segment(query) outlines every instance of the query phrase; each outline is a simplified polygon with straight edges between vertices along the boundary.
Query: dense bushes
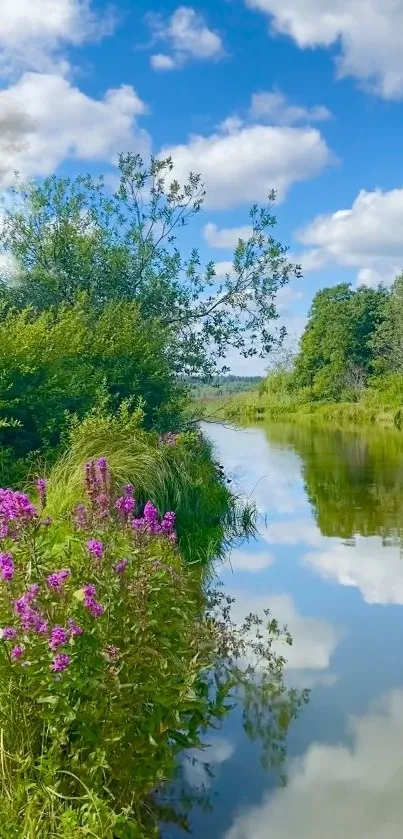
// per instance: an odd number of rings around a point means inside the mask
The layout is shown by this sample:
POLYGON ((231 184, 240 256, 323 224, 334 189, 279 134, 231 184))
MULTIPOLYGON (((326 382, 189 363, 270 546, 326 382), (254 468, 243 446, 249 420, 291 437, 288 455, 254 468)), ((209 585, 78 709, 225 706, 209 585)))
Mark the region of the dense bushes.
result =
POLYGON ((124 399, 140 400, 143 408, 145 426, 163 429, 176 423, 183 403, 183 392, 173 374, 160 325, 142 322, 135 304, 123 303, 108 304, 99 314, 83 300, 77 304, 37 315, 31 310, 3 312, 0 321, 0 417, 4 425, 0 429, 0 445, 11 450, 14 457, 23 457, 35 451, 51 451, 58 446, 73 414, 82 418, 103 395, 108 397, 111 408, 116 410, 124 399))
MULTIPOLYGON (((85 469, 85 496, 81 497, 75 467, 75 456, 56 469, 48 483, 38 480, 36 508, 23 493, 0 490, 0 522, 3 551, 0 555, 0 815, 1 835, 10 839, 46 839, 51 836, 140 839, 156 836, 159 812, 158 789, 178 771, 177 757, 182 750, 201 746, 200 735, 228 712, 228 694, 241 687, 245 700, 245 725, 254 737, 261 734, 267 751, 278 735, 280 745, 299 701, 297 694, 287 692, 281 680, 282 662, 271 647, 280 634, 275 622, 270 620, 267 634, 262 634, 261 621, 250 617, 242 629, 232 625, 226 597, 206 595, 200 584, 200 573, 181 558, 175 527, 181 516, 144 501, 130 483, 120 487, 120 479, 135 460, 133 450, 114 472, 105 456, 87 462, 85 469), (259 679, 251 665, 244 662, 258 661, 259 679)), ((137 479, 146 465, 146 453, 137 442, 137 479)), ((160 463, 155 469, 165 475, 160 463)))

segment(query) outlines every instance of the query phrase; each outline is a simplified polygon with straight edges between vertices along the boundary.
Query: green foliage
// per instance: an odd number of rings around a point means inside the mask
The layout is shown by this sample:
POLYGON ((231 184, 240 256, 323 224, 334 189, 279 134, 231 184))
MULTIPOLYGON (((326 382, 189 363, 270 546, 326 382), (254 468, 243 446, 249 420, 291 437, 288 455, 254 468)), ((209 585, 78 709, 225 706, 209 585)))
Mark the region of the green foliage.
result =
POLYGON ((377 370, 384 372, 392 372, 403 373, 403 275, 399 275, 395 280, 385 306, 385 315, 375 332, 373 336, 373 348, 377 358, 377 370))
MULTIPOLYGON (((132 528, 130 513, 122 514, 115 502, 121 472, 112 475, 104 460, 87 468, 87 495, 74 497, 84 502, 79 516, 61 508, 61 496, 49 481, 49 499, 39 516, 28 502, 8 492, 2 497, 1 520, 11 528, 3 543, 12 564, 12 576, 6 576, 4 553, 1 568, 0 605, 0 830, 6 839, 49 839, 50 835, 71 839, 86 836, 96 839, 150 839, 158 836, 158 823, 170 809, 159 805, 158 793, 178 772, 178 757, 189 748, 200 748, 210 727, 217 727, 231 708, 234 695, 244 698, 244 726, 252 738, 263 737, 263 762, 282 754, 286 730, 307 695, 288 691, 282 680, 283 658, 276 653, 272 644, 290 640, 270 617, 249 616, 241 627, 232 623, 228 598, 216 592, 205 594, 192 566, 182 561, 180 552, 165 535, 132 528), (11 502, 18 505, 19 514, 6 517, 11 502), (62 581, 48 576, 64 568, 62 581), (97 551, 89 544, 88 538, 97 539, 97 551)), ((63 469, 56 475, 62 480, 69 477, 63 469)), ((77 485, 73 475, 68 491, 77 485)), ((144 507, 138 500, 136 516, 144 507)))
POLYGON ((102 307, 109 301, 136 301, 143 320, 159 321, 164 333, 169 332, 170 358, 178 374, 209 375, 222 361, 231 346, 247 356, 268 351, 275 341, 270 327, 277 314, 274 302, 276 291, 301 271, 287 260, 287 250, 271 235, 277 221, 272 213, 273 193, 266 208, 253 207, 250 214, 252 234, 248 241, 239 240, 234 254, 232 271, 219 280, 212 262, 202 269, 197 249, 183 255, 178 233, 201 211, 205 192, 199 175, 190 173, 188 182, 182 188, 174 178, 172 160, 153 160, 145 165, 140 157, 129 154, 119 156, 120 183, 114 195, 109 194, 102 178, 95 181, 88 175, 72 179, 48 178, 42 183, 17 184, 12 193, 12 202, 5 209, 5 219, 0 236, 2 249, 13 256, 19 268, 12 287, 3 286, 5 299, 18 307, 32 306, 39 311, 61 305, 73 305, 80 293, 86 293, 95 307, 102 307))
POLYGON ((52 515, 62 515, 76 503, 82 488, 82 464, 91 458, 107 456, 119 484, 134 483, 139 501, 150 499, 163 513, 174 508, 177 518, 177 530, 181 552, 187 561, 207 565, 209 561, 222 555, 234 540, 254 532, 254 509, 241 503, 232 494, 224 476, 214 459, 210 444, 197 432, 188 432, 178 435, 174 444, 164 443, 154 434, 149 434, 143 431, 141 412, 131 410, 125 404, 116 415, 106 411, 95 410, 81 423, 77 423, 70 433, 67 451, 50 470, 48 488, 48 506, 52 515))
POLYGON ((381 535, 385 539, 403 535, 403 518, 401 500, 401 463, 403 455, 403 438, 400 432, 393 430, 382 431, 380 427, 345 431, 341 432, 326 425, 300 423, 274 423, 266 426, 266 432, 270 441, 292 448, 301 458, 305 488, 321 532, 324 536, 352 539, 358 534, 365 537, 381 535))
POLYGON ((178 421, 183 403, 184 392, 175 378, 164 345, 164 337, 159 324, 141 320, 136 303, 110 303, 97 313, 85 299, 70 307, 64 306, 55 311, 45 311, 38 315, 31 310, 3 312, 0 321, 0 418, 3 422, 0 431, 0 444, 15 456, 23 457, 36 450, 45 451, 57 447, 72 414, 82 418, 105 393, 114 411, 125 399, 140 400, 144 408, 144 425, 163 429, 178 421))
POLYGON ((297 388, 310 387, 313 399, 330 400, 350 399, 356 402, 364 389, 368 378, 374 370, 374 351, 372 345, 372 339, 375 331, 383 319, 387 294, 386 290, 382 288, 376 290, 364 287, 353 291, 348 283, 344 283, 337 286, 319 291, 313 300, 307 326, 301 339, 300 348, 295 367, 295 384, 297 388))

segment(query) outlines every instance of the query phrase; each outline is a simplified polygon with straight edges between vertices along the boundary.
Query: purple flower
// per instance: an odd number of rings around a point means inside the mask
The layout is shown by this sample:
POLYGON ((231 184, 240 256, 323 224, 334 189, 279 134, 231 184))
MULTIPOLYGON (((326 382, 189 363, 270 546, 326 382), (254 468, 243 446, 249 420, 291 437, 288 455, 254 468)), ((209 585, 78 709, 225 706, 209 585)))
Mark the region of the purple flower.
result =
POLYGON ((37 584, 32 584, 28 586, 27 598, 29 602, 31 602, 36 598, 39 593, 41 587, 37 584))
POLYGON ((84 604, 85 608, 87 608, 90 613, 94 618, 98 618, 102 616, 105 611, 105 607, 94 598, 95 597, 85 597, 84 604))
POLYGON ((37 624, 36 632, 40 635, 46 635, 48 631, 48 622, 45 620, 41 620, 41 622, 37 624))
POLYGON ((109 497, 106 493, 102 493, 96 497, 95 502, 97 506, 98 510, 98 515, 102 518, 106 518, 108 514, 110 501, 109 497))
POLYGON ((8 627, 4 627, 1 631, 1 636, 2 640, 6 641, 13 640, 17 637, 18 634, 16 630, 12 627, 6 626, 8 627))
POLYGON ((49 587, 59 592, 60 592, 67 581, 71 575, 71 571, 68 569, 61 569, 61 570, 54 572, 48 576, 47 581, 49 587))
POLYGON ((55 651, 57 648, 66 644, 68 639, 68 635, 66 631, 63 627, 59 626, 55 626, 51 632, 51 637, 49 642, 49 646, 52 651, 55 651))
POLYGON ((73 637, 82 635, 84 631, 82 627, 77 624, 72 618, 69 618, 67 622, 68 630, 70 637, 73 637))
POLYGON ((0 524, 0 539, 5 539, 9 534, 9 529, 7 525, 6 524, 2 524, 1 526, 0 524))
POLYGON ((161 532, 165 534, 172 534, 175 528, 176 518, 175 513, 171 511, 166 513, 163 518, 161 524, 161 532))
POLYGON ((94 585, 90 584, 83 587, 83 591, 86 597, 95 597, 96 595, 96 588, 94 585))
POLYGON ((88 525, 88 516, 87 511, 83 504, 80 504, 75 507, 74 514, 74 522, 78 530, 84 530, 88 525))
POLYGON ((134 488, 132 484, 129 483, 124 486, 124 492, 127 497, 132 497, 134 492, 134 488))
POLYGON ((12 649, 10 653, 11 658, 14 662, 15 661, 19 660, 24 655, 25 651, 25 647, 22 645, 17 645, 12 648, 12 649))
POLYGON ((25 524, 29 523, 37 517, 37 510, 24 493, 2 488, 0 491, 0 525, 7 526, 11 522, 18 527, 25 524))
POLYGON ((69 665, 71 661, 70 656, 63 654, 57 654, 54 659, 51 666, 52 671, 59 673, 65 671, 69 665))
POLYGON ((136 503, 134 498, 130 496, 123 496, 118 498, 115 504, 115 508, 125 516, 131 515, 134 511, 136 507, 136 503))
POLYGON ((38 478, 36 482, 36 486, 38 491, 42 508, 43 509, 46 505, 47 488, 47 484, 46 480, 42 478, 38 478))
POLYGON ((0 553, 0 578, 4 581, 11 581, 14 576, 14 563, 13 558, 10 554, 4 553, 0 553))
POLYGON ((116 574, 120 575, 124 573, 129 564, 129 560, 127 559, 122 559, 117 563, 113 566, 113 570, 114 570, 116 574))
POLYGON ((102 542, 96 539, 91 539, 87 541, 87 548, 89 552, 93 557, 98 559, 102 558, 104 551, 104 546, 102 542))

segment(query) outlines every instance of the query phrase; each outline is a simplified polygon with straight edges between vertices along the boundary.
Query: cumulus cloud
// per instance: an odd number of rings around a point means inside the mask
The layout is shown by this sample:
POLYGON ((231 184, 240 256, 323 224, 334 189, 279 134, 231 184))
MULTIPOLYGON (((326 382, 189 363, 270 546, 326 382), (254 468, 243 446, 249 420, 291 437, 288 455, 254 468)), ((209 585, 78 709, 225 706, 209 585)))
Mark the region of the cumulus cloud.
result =
POLYGON ((196 787, 209 787, 212 781, 211 772, 215 773, 220 766, 231 758, 235 751, 235 745, 226 738, 216 735, 211 735, 207 740, 205 748, 188 750, 184 758, 183 763, 184 775, 189 785, 196 787))
POLYGON ((322 685, 324 671, 328 671, 333 653, 344 634, 344 630, 339 627, 335 627, 323 620, 302 615, 297 608, 292 597, 287 593, 277 595, 267 594, 256 594, 244 590, 229 592, 234 596, 233 617, 238 624, 250 613, 264 615, 264 610, 268 608, 281 627, 286 624, 293 639, 292 647, 287 645, 283 642, 279 642, 274 645, 277 652, 283 654, 286 660, 285 671, 290 671, 290 681, 294 686, 302 684, 315 683, 317 677, 322 685))
POLYGON ((222 428, 219 424, 209 425, 204 430, 213 443, 218 455, 227 465, 228 472, 233 476, 236 491, 255 502, 262 517, 276 513, 294 514, 301 506, 308 506, 304 493, 300 459, 293 451, 270 448, 263 428, 243 429, 222 428))
POLYGON ((153 43, 165 43, 169 53, 154 54, 150 58, 151 65, 155 70, 164 71, 179 68, 191 60, 215 60, 223 55, 223 45, 220 35, 209 28, 203 17, 192 8, 185 6, 179 6, 167 20, 163 19, 161 15, 151 13, 147 17, 153 36, 153 43))
POLYGON ((237 120, 228 132, 224 127, 208 136, 192 135, 187 143, 163 148, 161 156, 172 156, 175 166, 175 175, 181 181, 185 181, 189 171, 200 172, 207 190, 206 207, 216 209, 227 209, 241 204, 266 201, 270 190, 276 189, 279 201, 284 199, 292 185, 320 174, 334 159, 322 135, 316 128, 267 125, 260 124, 246 125, 237 120))
MULTIPOLYGON (((258 573, 264 570, 270 566, 275 562, 275 556, 270 552, 266 550, 257 552, 248 551, 247 549, 236 549, 231 553, 229 561, 230 569, 238 571, 246 571, 252 573, 258 573)), ((226 571, 228 567, 228 563, 227 563, 221 567, 226 571)))
POLYGON ((358 281, 375 286, 379 281, 390 282, 401 269, 403 262, 403 242, 401 234, 403 219, 403 187, 388 191, 376 190, 372 192, 361 190, 350 208, 339 210, 331 214, 319 215, 303 229, 296 233, 297 240, 311 249, 300 255, 302 263, 308 262, 311 271, 331 265, 356 267, 358 281))
POLYGON ((113 26, 113 21, 110 15, 101 20, 92 9, 91 0, 2 0, 0 19, 0 72, 7 73, 23 69, 27 69, 44 71, 55 67, 64 72, 68 67, 67 62, 60 56, 60 49, 70 45, 77 46, 90 39, 99 37, 110 32, 113 26))
POLYGON ((284 545, 288 546, 302 544, 313 546, 322 546, 327 540, 322 535, 319 529, 313 519, 303 518, 299 519, 288 519, 286 523, 282 521, 273 522, 268 524, 264 533, 264 538, 269 544, 284 545))
POLYGON ((65 158, 114 161, 120 150, 137 150, 145 153, 149 147, 149 136, 137 126, 136 118, 145 113, 145 106, 133 88, 128 85, 108 90, 102 99, 98 100, 87 96, 61 76, 52 74, 25 73, 15 85, 0 91, 0 182, 3 188, 10 185, 15 169, 28 176, 48 175, 54 171, 65 158))
POLYGON ((351 718, 347 729, 348 745, 313 743, 302 757, 294 759, 289 767, 287 786, 264 798, 260 805, 239 813, 232 826, 225 835, 225 839, 266 839, 269 835, 281 839, 324 839, 370 839, 400 839, 403 820, 403 800, 401 792, 403 781, 403 756, 401 746, 403 735, 403 690, 395 690, 378 702, 363 716, 351 718))
POLYGON ((309 108, 289 104, 286 97, 279 91, 264 91, 253 94, 250 109, 250 117, 253 119, 268 119, 272 124, 285 125, 291 125, 302 122, 307 123, 324 121, 329 119, 331 115, 329 110, 323 106, 316 106, 309 108))
POLYGON ((337 71, 340 77, 351 76, 358 80, 363 86, 386 99, 400 99, 403 95, 403 67, 401 59, 403 43, 403 0, 335 0, 287 0, 244 0, 248 6, 265 13, 269 16, 272 32, 290 36, 301 49, 316 47, 330 48, 336 46, 337 71))
POLYGON ((240 238, 246 240, 252 235, 252 227, 249 225, 239 227, 227 228, 218 228, 214 223, 207 223, 203 230, 203 236, 209 246, 214 248, 231 249, 236 247, 240 238))
POLYGON ((370 604, 403 604, 403 565, 400 544, 384 546, 380 537, 362 537, 356 536, 353 544, 347 543, 330 544, 327 548, 321 551, 308 553, 303 558, 304 563, 314 570, 324 579, 336 581, 342 585, 359 589, 365 601, 370 604))

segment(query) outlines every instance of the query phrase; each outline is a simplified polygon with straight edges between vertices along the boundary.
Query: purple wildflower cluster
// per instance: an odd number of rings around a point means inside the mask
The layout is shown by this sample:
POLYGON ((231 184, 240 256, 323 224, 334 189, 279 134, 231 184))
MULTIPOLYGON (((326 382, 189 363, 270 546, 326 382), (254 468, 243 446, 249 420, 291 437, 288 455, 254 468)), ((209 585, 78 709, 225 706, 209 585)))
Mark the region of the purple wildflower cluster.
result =
POLYGON ((94 618, 98 618, 102 616, 105 611, 105 607, 96 599, 97 597, 96 587, 93 585, 87 585, 83 587, 84 597, 84 606, 90 613, 94 618))
POLYGON ((54 572, 48 576, 47 580, 48 586, 52 589, 56 591, 61 592, 64 586, 70 577, 72 572, 68 569, 61 569, 61 570, 54 572))
POLYGON ((36 508, 30 501, 27 495, 21 492, 8 489, 0 488, 0 538, 5 539, 8 535, 17 540, 20 531, 23 527, 36 519, 38 514, 36 508))
POLYGON ((129 519, 135 511, 136 507, 136 502, 133 496, 134 489, 131 484, 127 484, 124 488, 124 495, 118 498, 115 503, 115 509, 117 509, 125 519, 129 519))
POLYGON ((14 576, 14 561, 12 556, 8 553, 0 553, 0 578, 4 581, 8 582, 12 580, 14 576))
POLYGON ((161 520, 158 511, 149 500, 145 505, 143 512, 143 516, 134 520, 132 524, 134 530, 141 533, 145 533, 149 535, 160 535, 167 536, 172 542, 176 542, 176 535, 175 528, 176 518, 174 512, 167 512, 161 520))
MULTIPOLYGON (((38 604, 38 598, 42 588, 37 584, 31 584, 25 593, 13 602, 13 610, 18 623, 17 627, 7 626, 0 630, 0 636, 3 641, 17 641, 21 633, 25 639, 29 633, 47 638, 50 653, 58 653, 52 658, 51 667, 52 672, 63 672, 70 662, 70 657, 63 653, 59 652, 60 647, 67 645, 72 638, 83 634, 83 628, 77 624, 73 618, 68 619, 66 628, 58 624, 50 627, 49 623, 38 604)), ((47 579, 48 588, 54 592, 60 593, 71 576, 71 571, 67 569, 61 569, 50 574, 47 579)), ((10 651, 10 657, 12 661, 16 662, 23 658, 27 650, 23 643, 17 643, 10 651)))
MULTIPOLYGON (((50 667, 53 674, 61 674, 70 666, 71 658, 66 651, 67 646, 72 647, 74 639, 85 632, 72 616, 63 620, 61 616, 69 601, 71 571, 68 567, 53 571, 45 578, 44 585, 34 584, 27 585, 26 591, 17 598, 14 592, 16 569, 13 553, 0 552, 0 580, 6 583, 14 581, 12 586, 7 586, 14 617, 9 624, 0 629, 0 642, 10 643, 9 660, 28 666, 30 659, 30 646, 35 637, 50 658, 50 667)), ((74 511, 74 521, 78 530, 86 531, 85 547, 90 557, 97 561, 98 569, 108 567, 106 560, 107 535, 109 523, 118 523, 126 529, 126 534, 145 534, 149 536, 164 536, 175 542, 175 514, 169 511, 162 517, 150 500, 145 505, 141 516, 136 519, 137 503, 134 496, 134 488, 130 483, 123 487, 122 494, 117 498, 112 496, 112 482, 107 459, 103 457, 85 464, 86 503, 78 505, 74 511)), ((7 489, 0 489, 0 539, 18 540, 25 526, 31 523, 36 526, 46 523, 39 516, 38 511, 25 494, 7 489)), ((98 620, 105 612, 105 607, 98 598, 96 586, 92 584, 82 585, 82 605, 89 615, 98 620)), ((38 477, 36 484, 41 510, 46 506, 47 485, 44 479, 38 477)), ((124 558, 117 560, 109 569, 122 578, 129 566, 130 559, 124 558)), ((121 655, 120 649, 111 645, 104 647, 102 653, 109 662, 115 662, 121 655)), ((177 435, 165 435, 167 443, 173 444, 177 435)), ((18 564, 18 577, 25 570, 18 564)))
POLYGON ((87 548, 91 556, 96 559, 102 559, 104 552, 104 547, 103 543, 99 540, 95 539, 91 539, 87 541, 87 548))

